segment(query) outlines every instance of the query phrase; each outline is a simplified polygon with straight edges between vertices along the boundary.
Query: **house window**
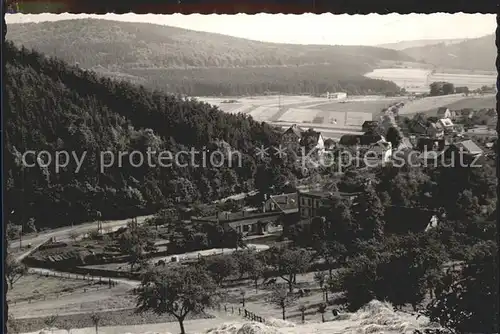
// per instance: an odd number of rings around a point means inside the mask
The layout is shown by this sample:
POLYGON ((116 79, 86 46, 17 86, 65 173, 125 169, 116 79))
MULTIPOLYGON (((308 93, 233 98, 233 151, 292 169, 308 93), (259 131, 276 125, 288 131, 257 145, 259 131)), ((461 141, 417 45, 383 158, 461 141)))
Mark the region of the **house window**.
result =
POLYGON ((307 199, 307 206, 311 206, 311 199, 307 199))
POLYGON ((249 232, 250 228, 249 229, 249 225, 243 225, 243 232, 249 232))
POLYGON ((300 201, 301 205, 304 206, 305 205, 305 201, 303 197, 302 197, 300 201))
POLYGON ((305 218, 306 217, 305 208, 301 208, 301 217, 305 218))

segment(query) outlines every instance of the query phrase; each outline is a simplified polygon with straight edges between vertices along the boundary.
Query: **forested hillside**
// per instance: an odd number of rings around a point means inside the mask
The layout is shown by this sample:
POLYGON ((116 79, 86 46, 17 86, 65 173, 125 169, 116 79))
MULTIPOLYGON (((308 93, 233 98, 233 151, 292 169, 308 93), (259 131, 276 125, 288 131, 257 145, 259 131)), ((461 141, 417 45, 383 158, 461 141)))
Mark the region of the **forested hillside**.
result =
MULTIPOLYGON (((226 114, 205 103, 150 91, 123 81, 114 81, 74 67, 70 67, 61 60, 45 57, 39 53, 18 48, 8 42, 4 54, 7 60, 6 85, 7 107, 5 113, 6 184, 5 206, 9 221, 18 224, 35 217, 38 226, 56 226, 88 220, 99 210, 103 219, 120 218, 154 212, 170 201, 207 201, 241 191, 252 189, 260 177, 266 178, 266 165, 260 162, 257 168, 254 147, 274 143, 276 139, 275 131, 265 124, 255 122, 248 116, 226 114), (229 157, 223 167, 215 168, 207 161, 207 167, 159 167, 156 155, 152 155, 153 168, 146 162, 140 167, 133 167, 126 155, 120 168, 116 159, 114 165, 101 173, 99 167, 100 151, 125 152, 140 151, 146 154, 147 150, 177 152, 194 148, 201 151, 205 146, 212 150, 219 149, 226 153, 228 145, 242 152, 242 168, 229 168, 229 157), (22 153, 28 150, 51 152, 53 160, 56 151, 66 151, 79 157, 86 151, 87 155, 80 170, 76 172, 77 163, 72 157, 68 166, 57 171, 53 163, 46 168, 35 167, 23 168, 22 153)), ((288 167, 282 166, 282 175, 291 177, 288 167)), ((186 157, 182 162, 189 163, 186 157)))
POLYGON ((497 52, 495 44, 495 36, 492 34, 484 37, 466 40, 459 43, 444 43, 404 49, 403 52, 416 59, 439 67, 472 70, 480 70, 495 71, 495 63, 497 52))
POLYGON ((9 25, 8 38, 18 45, 22 45, 62 59, 72 65, 77 64, 81 67, 140 83, 148 87, 176 93, 199 95, 221 95, 261 94, 267 91, 280 91, 284 93, 322 93, 326 91, 346 91, 351 94, 395 92, 399 88, 390 82, 365 78, 361 76, 375 68, 380 60, 399 61, 413 61, 411 57, 399 51, 367 46, 336 46, 279 44, 259 42, 217 34, 192 31, 184 29, 145 23, 122 22, 93 19, 84 19, 51 22, 16 24, 9 25))

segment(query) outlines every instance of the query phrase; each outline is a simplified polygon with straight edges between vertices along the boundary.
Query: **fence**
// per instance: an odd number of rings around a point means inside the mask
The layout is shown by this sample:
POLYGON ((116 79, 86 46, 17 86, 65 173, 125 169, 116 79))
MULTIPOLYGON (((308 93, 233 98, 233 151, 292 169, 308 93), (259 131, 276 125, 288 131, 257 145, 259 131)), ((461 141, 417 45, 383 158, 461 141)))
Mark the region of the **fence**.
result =
POLYGON ((30 270, 30 273, 45 277, 55 277, 67 279, 90 281, 100 284, 94 288, 98 289, 105 285, 109 288, 116 286, 118 282, 110 278, 106 278, 98 276, 94 276, 89 274, 85 275, 72 273, 52 272, 54 271, 49 272, 45 272, 30 270))
MULTIPOLYGON (((223 307, 225 312, 228 313, 235 314, 235 311, 238 312, 238 315, 242 316, 247 319, 258 322, 265 323, 265 318, 262 317, 246 309, 243 309, 239 307, 235 308, 234 306, 230 306, 224 305, 223 307)), ((221 310, 221 306, 219 306, 219 310, 221 310)))

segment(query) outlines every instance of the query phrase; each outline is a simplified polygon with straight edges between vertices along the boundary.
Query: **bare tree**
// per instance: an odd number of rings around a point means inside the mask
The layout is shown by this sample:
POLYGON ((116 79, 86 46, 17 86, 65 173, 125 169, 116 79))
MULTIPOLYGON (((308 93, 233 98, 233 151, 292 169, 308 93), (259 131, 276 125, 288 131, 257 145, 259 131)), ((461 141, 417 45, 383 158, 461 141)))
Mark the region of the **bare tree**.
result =
POLYGON ((18 261, 9 254, 7 257, 5 267, 5 275, 9 283, 11 289, 13 287, 14 283, 18 282, 17 281, 28 273, 28 269, 27 266, 22 263, 18 261))
POLYGON ((325 300, 325 292, 324 288, 326 280, 326 274, 323 272, 316 272, 314 275, 314 279, 318 284, 320 288, 323 292, 323 300, 325 300))
POLYGON ((302 304, 299 306, 299 310, 301 313, 301 320, 304 325, 305 319, 305 312, 307 308, 306 307, 304 304, 302 304))
POLYGON ((246 294, 245 290, 241 289, 240 291, 240 295, 242 299, 241 298, 242 303, 242 307, 245 307, 245 298, 246 294))
POLYGON ((285 288, 277 286, 274 286, 271 294, 268 299, 269 302, 275 305, 280 307, 282 310, 282 316, 283 320, 286 320, 286 308, 291 305, 295 302, 297 298, 295 294, 291 293, 285 288))
POLYGON ((93 312, 90 316, 91 320, 95 327, 96 333, 97 334, 98 334, 98 327, 102 318, 101 319, 101 315, 99 313, 93 312))
POLYGON ((325 322, 324 315, 326 312, 327 308, 327 304, 325 303, 321 303, 318 307, 318 311, 321 315, 322 319, 322 322, 325 322))

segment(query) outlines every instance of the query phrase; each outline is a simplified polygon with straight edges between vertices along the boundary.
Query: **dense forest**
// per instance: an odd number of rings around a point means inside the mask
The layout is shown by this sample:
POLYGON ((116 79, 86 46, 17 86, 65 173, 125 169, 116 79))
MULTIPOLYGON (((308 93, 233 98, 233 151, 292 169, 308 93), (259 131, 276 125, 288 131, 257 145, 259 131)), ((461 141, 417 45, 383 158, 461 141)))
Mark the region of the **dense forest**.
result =
POLYGON ((283 93, 323 93, 327 91, 345 91, 350 94, 387 93, 400 90, 395 84, 387 81, 364 78, 364 74, 374 69, 380 61, 412 61, 412 58, 399 51, 367 46, 339 46, 279 44, 254 41, 222 35, 151 24, 90 19, 9 25, 8 38, 18 45, 33 48, 50 56, 56 56, 69 63, 110 76, 124 79, 168 92, 195 95, 233 95, 260 94, 270 91, 279 91, 283 93))
MULTIPOLYGON (((5 139, 6 159, 6 212, 12 213, 7 218, 14 224, 25 224, 33 217, 39 227, 51 227, 84 221, 94 218, 98 210, 104 219, 123 218, 153 212, 171 202, 194 202, 198 200, 208 201, 242 191, 249 191, 261 179, 268 180, 269 163, 257 163, 253 147, 275 143, 277 139, 276 131, 266 124, 255 122, 249 116, 226 114, 209 104, 148 90, 124 81, 115 81, 78 68, 69 66, 61 60, 45 57, 40 53, 17 48, 8 41, 4 54, 7 61, 6 84, 5 139), (140 151, 146 155, 148 148, 156 152, 166 151, 174 153, 194 149, 207 152, 215 150, 226 152, 238 150, 242 157, 231 155, 235 161, 233 167, 229 167, 229 153, 225 153, 227 159, 222 167, 216 168, 207 161, 207 168, 200 168, 191 164, 187 167, 150 167, 148 162, 136 168, 137 160, 124 159, 121 167, 117 161, 101 173, 99 165, 101 151, 124 152, 140 151), (22 154, 28 150, 51 152, 53 160, 55 152, 63 150, 78 157, 87 152, 81 168, 76 173, 77 163, 72 157, 67 167, 56 171, 54 162, 47 167, 23 167, 22 154), (233 168, 241 162, 241 167, 233 168)), ((283 177, 291 176, 291 168, 280 162, 275 162, 283 177)), ((153 164, 158 166, 158 155, 152 155, 153 164)), ((33 163, 33 157, 26 157, 27 163, 33 163)))
POLYGON ((417 60, 440 67, 447 68, 453 68, 469 70, 478 70, 495 71, 495 61, 497 53, 495 45, 495 36, 492 34, 483 37, 466 40, 459 43, 454 43, 450 44, 442 43, 408 48, 401 51, 417 60))

